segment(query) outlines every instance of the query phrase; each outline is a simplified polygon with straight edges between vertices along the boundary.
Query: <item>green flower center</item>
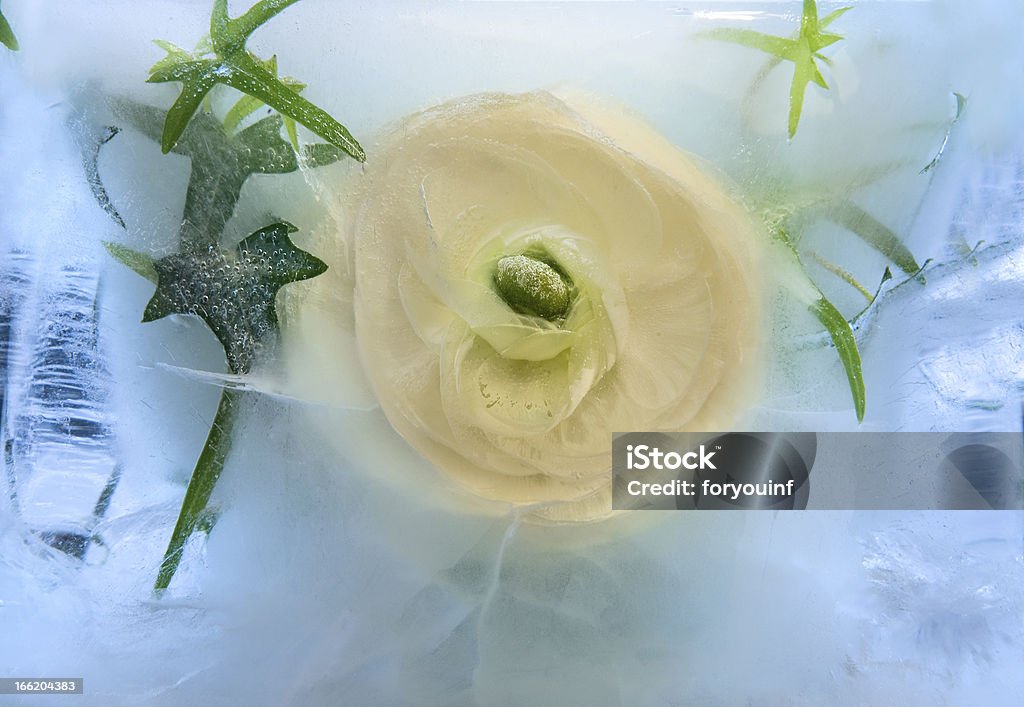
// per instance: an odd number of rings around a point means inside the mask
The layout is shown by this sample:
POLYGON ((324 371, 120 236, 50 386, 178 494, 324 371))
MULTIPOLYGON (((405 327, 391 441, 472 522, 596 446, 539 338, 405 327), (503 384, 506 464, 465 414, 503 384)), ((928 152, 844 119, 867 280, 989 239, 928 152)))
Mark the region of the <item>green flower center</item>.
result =
POLYGON ((572 280, 548 259, 526 254, 501 257, 498 261, 494 275, 494 283, 498 294, 509 307, 520 314, 540 317, 550 322, 565 318, 570 307, 572 298, 572 280))

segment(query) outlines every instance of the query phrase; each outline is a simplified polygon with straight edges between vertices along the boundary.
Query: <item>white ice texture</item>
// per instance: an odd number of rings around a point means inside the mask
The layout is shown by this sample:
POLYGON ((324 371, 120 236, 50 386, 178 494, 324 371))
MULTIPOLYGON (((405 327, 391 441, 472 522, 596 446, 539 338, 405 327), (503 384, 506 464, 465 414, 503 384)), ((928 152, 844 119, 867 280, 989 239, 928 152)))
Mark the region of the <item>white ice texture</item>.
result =
MULTIPOLYGON (((0 379, 4 476, 0 518, 0 677, 84 677, 84 697, 24 698, 33 704, 146 705, 1011 705, 1024 693, 1024 522, 1016 512, 632 514, 596 525, 539 527, 510 514, 484 518, 436 501, 439 477, 394 434, 378 410, 354 410, 336 436, 351 451, 341 456, 307 424, 316 407, 284 395, 259 392, 245 408, 215 500, 224 510, 207 543, 196 537, 168 594, 156 600, 150 590, 190 473, 213 416, 220 379, 224 359, 210 333, 189 317, 138 323, 152 286, 105 256, 100 242, 118 239, 159 254, 173 249, 188 165, 127 129, 106 147, 99 166, 128 234, 99 209, 86 183, 71 117, 72 94, 85 84, 167 106, 174 88, 145 86, 145 69, 160 56, 152 37, 190 46, 206 29, 208 2, 48 2, 5 0, 3 9, 22 42, 18 55, 0 49, 0 379), (421 479, 420 486, 397 487, 393 478, 421 479)), ((781 66, 745 98, 763 55, 694 36, 702 28, 740 26, 785 34, 794 28, 797 4, 371 3, 308 0, 292 8, 253 38, 256 51, 279 54, 283 70, 308 82, 307 96, 341 118, 372 152, 372 134, 409 111, 471 91, 578 85, 624 100, 747 191, 784 192, 864 182, 852 198, 904 236, 920 262, 932 258, 925 280, 885 291, 861 336, 871 430, 1020 430, 1024 380, 1024 58, 1018 2, 859 3, 835 25, 848 38, 830 49, 829 93, 810 86, 797 139, 784 139, 789 75, 781 66), (937 168, 921 176, 952 119, 954 90, 969 98, 937 168), (912 163, 870 183, 860 178, 887 160, 912 163)), ((849 393, 833 349, 815 344, 814 320, 780 311, 775 359, 748 425, 765 429, 854 429, 849 393)), ((243 237, 270 211, 307 231, 330 227, 328 180, 314 174, 251 180, 229 231, 243 237)), ((805 244, 874 288, 886 263, 849 234, 818 222, 808 227, 805 244)), ((856 311, 858 295, 821 269, 814 276, 845 311, 856 311)), ((258 391, 284 390, 269 370, 258 391)))

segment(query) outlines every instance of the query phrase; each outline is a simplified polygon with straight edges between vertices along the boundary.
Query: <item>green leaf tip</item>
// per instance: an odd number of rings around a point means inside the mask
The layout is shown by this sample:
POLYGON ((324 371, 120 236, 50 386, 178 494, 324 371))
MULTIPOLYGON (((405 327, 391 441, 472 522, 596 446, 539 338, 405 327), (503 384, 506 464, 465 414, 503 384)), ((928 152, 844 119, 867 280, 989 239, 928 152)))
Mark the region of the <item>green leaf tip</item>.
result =
POLYGON ((158 274, 154 264, 154 260, 149 256, 131 249, 123 245, 111 242, 104 242, 103 244, 108 253, 115 259, 144 278, 156 284, 158 280, 158 274))
MULTIPOLYGON (((228 16, 226 0, 215 0, 211 14, 210 37, 212 56, 189 54, 168 42, 157 42, 168 54, 151 68, 148 83, 178 82, 182 84, 181 92, 168 112, 160 142, 163 153, 170 152, 174 148, 203 101, 216 84, 222 84, 231 87, 272 108, 287 118, 300 124, 358 161, 364 162, 366 157, 364 149, 345 127, 325 111, 297 94, 298 81, 277 78, 276 59, 263 61, 245 49, 245 42, 254 31, 297 0, 261 0, 240 17, 233 19, 228 16)), ((244 110, 244 105, 230 120, 239 121, 238 113, 244 110)), ((294 134, 294 125, 288 125, 290 139, 294 134)))
POLYGON ((827 64, 829 59, 820 54, 821 50, 843 39, 842 35, 822 31, 829 25, 852 8, 848 7, 839 8, 819 20, 816 0, 804 0, 800 28, 794 37, 780 37, 746 29, 722 28, 703 33, 707 38, 728 42, 765 52, 773 57, 769 64, 769 70, 782 61, 791 61, 794 65, 794 74, 790 89, 790 105, 786 131, 791 140, 795 137, 802 112, 807 84, 813 82, 824 90, 829 88, 815 61, 820 60, 827 64))
POLYGON ((822 29, 826 27, 847 12, 853 9, 853 6, 845 6, 831 12, 819 21, 819 25, 822 29))
POLYGON ((863 378, 861 359, 852 327, 835 306, 822 296, 818 301, 811 305, 810 309, 826 329, 837 351, 846 373, 854 404, 858 422, 862 422, 865 414, 866 400, 866 390, 863 378))
POLYGON ((11 51, 18 51, 20 47, 13 30, 1 11, 0 12, 0 42, 11 51))

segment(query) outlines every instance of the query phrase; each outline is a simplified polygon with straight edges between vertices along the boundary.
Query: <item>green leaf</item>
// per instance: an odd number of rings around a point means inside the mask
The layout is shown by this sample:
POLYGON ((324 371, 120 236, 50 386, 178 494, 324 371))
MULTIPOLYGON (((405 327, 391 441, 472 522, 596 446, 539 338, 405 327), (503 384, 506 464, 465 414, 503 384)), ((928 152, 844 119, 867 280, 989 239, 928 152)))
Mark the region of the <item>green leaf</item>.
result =
POLYGON ((906 273, 911 274, 918 272, 920 267, 913 255, 894 232, 852 201, 844 200, 830 206, 823 212, 825 217, 852 232, 895 264, 906 273))
POLYGON ((164 50, 168 54, 151 67, 150 73, 162 73, 167 71, 177 64, 184 63, 193 60, 193 56, 183 49, 166 40, 153 40, 154 44, 164 50))
POLYGON ((104 242, 104 247, 111 256, 144 278, 156 284, 158 280, 158 273, 154 261, 150 256, 140 253, 120 244, 109 242, 104 242))
POLYGON ((843 39, 843 36, 829 33, 821 33, 808 38, 809 45, 813 53, 817 54, 820 50, 829 46, 843 39))
POLYGON ((297 127, 295 120, 286 116, 284 118, 285 131, 289 138, 289 141, 295 151, 300 149, 298 140, 297 127))
POLYGON ((342 152, 333 145, 323 144, 304 145, 303 152, 303 161, 309 167, 314 168, 328 165, 336 162, 344 156, 342 152))
POLYGON ((242 49, 246 41, 253 32, 276 15, 299 0, 260 0, 241 16, 233 20, 227 15, 227 0, 215 0, 211 20, 211 39, 218 52, 231 53, 242 49))
POLYGON ((847 6, 838 9, 830 13, 823 18, 820 19, 819 26, 823 30, 835 20, 850 10, 853 9, 852 6, 847 6))
POLYGON ((815 33, 819 31, 818 14, 817 9, 816 0, 803 0, 803 8, 801 22, 801 27, 802 33, 815 33))
MULTIPOLYGON (((794 71, 794 77, 791 85, 790 96, 790 109, 788 121, 788 135, 790 139, 794 137, 799 123, 807 84, 811 79, 812 62, 804 61, 796 61, 794 71)), ((806 44, 802 48, 803 52, 809 54, 806 44)))
MULTIPOLYGON (((244 183, 252 174, 280 174, 294 172, 300 166, 294 148, 281 136, 282 116, 274 115, 263 119, 232 135, 221 122, 205 111, 199 111, 186 127, 172 151, 190 158, 191 172, 186 196, 181 229, 182 244, 192 249, 218 245, 225 226, 233 214, 244 183)), ((165 118, 164 111, 128 100, 120 99, 112 102, 113 113, 154 141, 159 141, 165 118)), ((316 144, 306 146, 303 152, 307 166, 318 167, 330 164, 344 157, 345 153, 333 145, 316 144)))
POLYGON ((826 298, 822 297, 810 307, 810 311, 814 314, 827 330, 837 351, 846 373, 853 399, 858 422, 863 421, 866 404, 866 391, 863 379, 861 359, 851 326, 838 310, 826 298))
POLYGON ((242 54, 231 58, 230 65, 232 69, 223 76, 224 83, 236 89, 259 99, 282 114, 292 118, 328 142, 335 145, 360 162, 364 162, 366 158, 365 152, 348 130, 330 115, 284 85, 250 55, 242 54))
POLYGON ((789 138, 794 139, 799 124, 807 85, 811 81, 827 91, 828 86, 815 61, 820 59, 824 63, 829 63, 827 58, 819 54, 820 50, 844 39, 841 35, 821 31, 851 8, 847 7, 834 11, 819 21, 816 0, 804 0, 800 28, 794 38, 779 37, 745 29, 721 28, 706 32, 702 36, 759 50, 773 56, 766 67, 762 69, 755 80, 756 85, 781 61, 791 61, 794 65, 794 74, 790 90, 790 107, 787 127, 789 138))
POLYGON ((828 89, 829 87, 817 66, 811 61, 810 66, 812 70, 811 80, 816 84, 824 89, 828 89))
POLYGON ((218 82, 218 65, 211 61, 200 61, 177 65, 164 73, 173 78, 159 78, 160 72, 155 73, 148 81, 180 81, 184 84, 181 93, 167 113, 161 140, 162 151, 166 154, 174 147, 189 122, 202 103, 210 89, 218 82))
POLYGON ((857 416, 858 422, 863 420, 866 404, 866 390, 863 377, 860 355, 851 325, 824 295, 813 281, 803 265, 794 241, 784 229, 775 227, 769 230, 774 239, 782 245, 793 268, 793 277, 801 282, 790 284, 808 306, 809 310, 825 328, 838 353, 847 377, 857 416))
POLYGON ((15 36, 11 27, 6 19, 0 10, 0 42, 13 52, 19 50, 19 44, 15 36))
POLYGON ((795 40, 766 34, 748 29, 726 28, 717 28, 700 34, 701 36, 711 39, 728 42, 746 47, 760 50, 783 60, 791 60, 792 53, 796 46, 795 40))
POLYGON ((213 59, 195 59, 190 54, 186 60, 178 60, 170 61, 162 60, 153 66, 150 70, 147 82, 151 83, 172 82, 185 82, 201 76, 219 65, 213 59))
POLYGON ((230 133, 234 131, 243 120, 261 107, 265 105, 261 100, 244 94, 229 111, 225 116, 223 123, 225 130, 230 133))
POLYGON ((162 258, 153 263, 158 279, 157 288, 143 315, 143 322, 153 321, 172 314, 186 314, 198 316, 204 320, 224 347, 229 369, 236 374, 247 373, 253 364, 258 351, 277 329, 275 300, 278 290, 286 284, 311 278, 326 271, 326 264, 294 245, 288 235, 297 229, 289 223, 280 222, 266 226, 250 235, 229 252, 213 247, 183 252, 162 258))
MULTIPOLYGON (((288 83, 276 77, 276 62, 263 62, 245 49, 245 42, 255 29, 298 0, 261 0, 240 17, 232 20, 227 14, 227 0, 215 0, 211 14, 210 39, 215 58, 209 59, 188 55, 174 45, 166 44, 168 55, 150 69, 149 83, 178 82, 182 84, 181 94, 168 113, 161 140, 162 150, 166 153, 173 149, 194 114, 215 85, 223 83, 269 106, 302 125, 359 161, 365 161, 365 152, 348 130, 326 112, 300 96, 288 83)), ((233 129, 242 120, 251 104, 244 104, 230 118, 233 129)), ((294 128, 290 127, 289 135, 297 145, 294 128)))
MULTIPOLYGON (((243 95, 226 114, 223 122, 227 132, 233 132, 243 120, 264 105, 264 102, 252 96, 243 95)), ((281 83, 296 92, 301 92, 307 85, 290 77, 280 77, 281 83)), ((284 123, 294 147, 298 150, 297 138, 294 134, 295 130, 295 121, 284 115, 284 123)), ((270 72, 277 76, 277 58, 275 54, 268 60, 262 63, 270 72)))

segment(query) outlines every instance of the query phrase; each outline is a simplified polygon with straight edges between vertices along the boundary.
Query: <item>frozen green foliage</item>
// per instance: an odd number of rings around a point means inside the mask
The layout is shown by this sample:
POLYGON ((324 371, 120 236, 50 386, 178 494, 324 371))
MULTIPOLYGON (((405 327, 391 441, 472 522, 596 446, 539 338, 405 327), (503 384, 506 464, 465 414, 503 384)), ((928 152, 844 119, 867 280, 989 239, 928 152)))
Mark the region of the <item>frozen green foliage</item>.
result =
POLYGON ((793 62, 794 72, 790 90, 790 103, 788 123, 788 134, 791 139, 795 136, 800 119, 807 86, 811 81, 824 89, 829 88, 817 65, 818 60, 828 65, 829 59, 822 54, 822 50, 843 39, 842 35, 823 31, 833 22, 852 8, 848 7, 840 8, 819 19, 816 0, 804 0, 800 28, 795 37, 780 37, 746 29, 722 28, 709 31, 705 36, 759 50, 773 56, 763 74, 784 61, 793 62))
POLYGON ((0 42, 9 49, 13 51, 16 51, 20 48, 17 40, 9 23, 0 10, 0 42))
POLYGON ((190 53, 168 42, 159 42, 168 54, 151 68, 148 81, 152 83, 177 82, 182 84, 182 91, 167 114, 160 141, 164 154, 172 150, 210 91, 218 84, 227 85, 270 107, 307 128, 358 161, 365 161, 365 152, 348 130, 325 111, 300 96, 293 81, 290 86, 276 75, 276 59, 263 61, 247 50, 244 45, 253 32, 297 0, 260 0, 239 18, 229 18, 227 11, 227 0, 215 0, 211 16, 209 51, 190 53))

